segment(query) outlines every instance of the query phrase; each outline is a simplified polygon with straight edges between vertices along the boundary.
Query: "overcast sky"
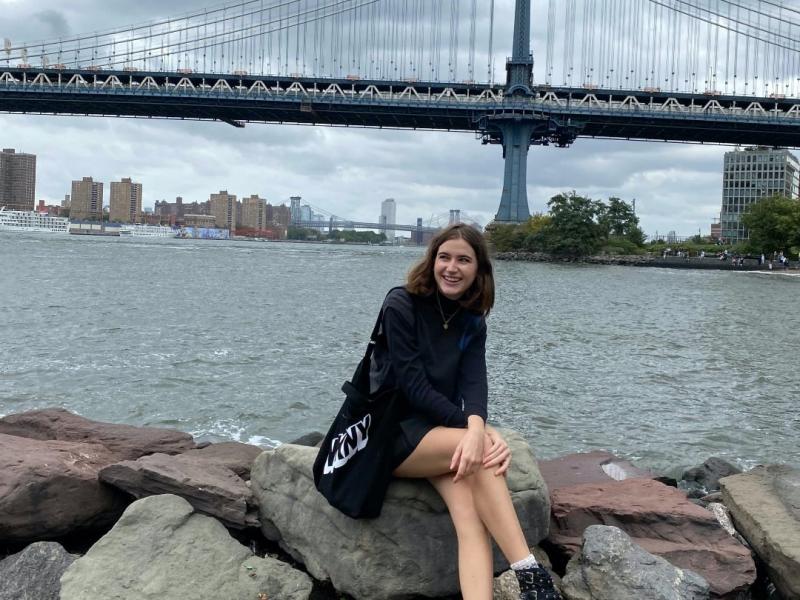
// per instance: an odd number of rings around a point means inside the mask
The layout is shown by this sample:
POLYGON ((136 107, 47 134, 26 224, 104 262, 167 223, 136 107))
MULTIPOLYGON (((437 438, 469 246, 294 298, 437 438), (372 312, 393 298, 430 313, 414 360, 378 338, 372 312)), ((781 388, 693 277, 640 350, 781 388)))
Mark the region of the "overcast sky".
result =
MULTIPOLYGON (((207 200, 210 193, 224 189, 241 197, 256 194, 277 205, 299 194, 307 203, 348 219, 376 221, 383 198, 396 198, 398 222, 412 223, 420 216, 426 221, 455 207, 487 223, 497 210, 502 186, 503 162, 500 146, 482 146, 473 134, 396 131, 252 124, 241 130, 219 123, 13 115, 0 116, 0 146, 38 155, 37 198, 57 202, 69 191, 71 181, 87 175, 105 183, 128 176, 144 185, 144 206, 182 196, 184 201, 207 200)), ((570 149, 531 147, 528 163, 528 193, 531 212, 544 212, 550 196, 569 189, 601 200, 614 195, 628 201, 634 200, 645 233, 676 231, 681 236, 708 232, 711 221, 719 216, 724 147, 580 139, 570 149)), ((217 4, 214 0, 21 0, 0 0, 0 38, 9 37, 16 42, 69 35, 147 21, 217 4)), ((513 18, 513 0, 497 0, 496 57, 499 65, 510 52, 510 29, 513 18)), ((535 49, 539 47, 540 28, 534 26, 535 49)))

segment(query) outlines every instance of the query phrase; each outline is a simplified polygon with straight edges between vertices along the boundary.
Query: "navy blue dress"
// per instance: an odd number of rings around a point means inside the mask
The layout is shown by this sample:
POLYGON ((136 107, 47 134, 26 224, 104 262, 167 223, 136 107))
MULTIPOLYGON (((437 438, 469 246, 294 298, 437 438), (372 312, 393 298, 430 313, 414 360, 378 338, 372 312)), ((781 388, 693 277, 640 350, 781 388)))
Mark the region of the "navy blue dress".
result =
POLYGON ((485 357, 486 325, 483 315, 464 309, 455 301, 439 296, 440 310, 436 293, 426 297, 413 295, 403 288, 394 288, 386 297, 383 307, 383 323, 380 339, 374 351, 370 374, 372 392, 397 385, 407 398, 407 410, 400 423, 398 436, 393 445, 394 467, 399 466, 413 451, 425 435, 435 426, 466 427, 468 416, 477 415, 486 421, 488 392, 485 357), (455 313, 445 330, 442 323, 455 313))

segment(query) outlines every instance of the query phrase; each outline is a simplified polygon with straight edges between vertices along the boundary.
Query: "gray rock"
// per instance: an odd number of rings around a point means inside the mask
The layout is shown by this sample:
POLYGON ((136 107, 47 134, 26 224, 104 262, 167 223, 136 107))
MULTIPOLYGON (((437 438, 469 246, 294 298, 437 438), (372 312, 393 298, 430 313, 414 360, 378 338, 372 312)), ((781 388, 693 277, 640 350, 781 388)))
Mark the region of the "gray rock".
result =
POLYGON ((724 477, 736 474, 741 473, 741 470, 723 459, 716 457, 711 457, 702 464, 702 465, 688 469, 682 475, 681 487, 691 493, 692 497, 700 497, 719 490, 719 480, 724 477))
POLYGON ((221 465, 231 470, 244 480, 249 480, 252 464, 256 457, 265 450, 257 446, 238 442, 222 442, 206 445, 202 448, 190 450, 183 455, 187 456, 201 458, 221 465))
POLYGON ((71 565, 61 579, 61 600, 185 600, 189 598, 224 600, 258 599, 260 594, 270 599, 293 600, 307 600, 313 586, 308 576, 275 559, 257 557, 231 537, 223 525, 213 518, 194 513, 188 502, 174 495, 160 495, 142 499, 131 504, 114 527, 83 556, 71 565))
POLYGON ((229 527, 240 528, 259 525, 253 496, 247 484, 230 469, 214 461, 210 461, 198 454, 185 454, 174 456, 163 454, 153 454, 134 461, 125 461, 104 467, 99 474, 101 480, 125 491, 137 498, 162 494, 173 494, 183 497, 198 511, 217 518, 229 527))
MULTIPOLYGON (((286 444, 259 456, 253 466, 251 484, 259 503, 263 534, 278 543, 304 564, 311 575, 320 580, 330 579, 335 589, 361 599, 375 600, 410 597, 416 594, 433 597, 453 594, 458 590, 457 569, 457 546, 453 526, 445 505, 434 489, 425 480, 396 480, 390 486, 381 516, 371 520, 353 520, 339 513, 314 489, 311 469, 317 450, 311 448, 286 444)), ((536 544, 547 535, 549 504, 547 491, 530 448, 517 433, 504 432, 514 457, 507 481, 529 545, 536 544)), ((496 552, 495 563, 498 573, 506 564, 496 552)))
POLYGON ((38 542, 28 546, 22 551, 0 561, 0 600, 59 600, 61 576, 76 557, 68 553, 60 544, 52 542, 38 542))
POLYGON ((172 429, 113 424, 90 420, 60 408, 52 408, 9 415, 0 420, 0 434, 13 435, 33 439, 99 443, 115 453, 116 460, 134 460, 142 456, 158 452, 169 454, 177 454, 196 447, 191 435, 172 429))
POLYGON ((703 578, 691 571, 676 568, 664 559, 648 553, 633 543, 629 537, 618 528, 600 525, 592 525, 585 530, 582 550, 568 565, 566 574, 562 581, 562 592, 566 600, 708 600, 710 588, 703 578))
POLYGON ((766 565, 769 575, 779 592, 787 599, 800 598, 800 469, 785 465, 758 466, 745 473, 725 478, 720 481, 724 501, 738 530, 766 565))
POLYGON ((96 444, 55 441, 43 441, 0 434, 0 542, 25 542, 56 538, 79 530, 107 527, 115 521, 129 501, 127 496, 98 480, 99 469, 115 460, 114 456, 106 447, 96 444))
POLYGON ((318 447, 324 438, 324 434, 319 432, 312 432, 299 437, 290 443, 294 445, 299 445, 313 447, 318 447))

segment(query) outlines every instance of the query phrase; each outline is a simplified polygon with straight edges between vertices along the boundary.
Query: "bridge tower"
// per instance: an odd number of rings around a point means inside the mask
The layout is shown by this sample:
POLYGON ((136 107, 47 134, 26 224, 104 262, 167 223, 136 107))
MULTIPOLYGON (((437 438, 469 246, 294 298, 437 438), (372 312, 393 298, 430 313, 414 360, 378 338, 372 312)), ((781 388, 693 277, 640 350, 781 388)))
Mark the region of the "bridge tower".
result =
POLYGON ((564 123, 539 111, 532 110, 527 100, 533 96, 533 58, 530 47, 531 0, 516 0, 512 56, 506 63, 507 75, 503 110, 481 117, 478 124, 483 143, 502 144, 505 163, 503 188, 499 208, 495 217, 496 223, 522 223, 530 217, 527 194, 527 160, 530 144, 545 145, 553 143, 561 147, 567 146, 574 141, 582 126, 575 123, 564 123))
MULTIPOLYGON (((526 178, 527 174, 527 160, 534 124, 522 116, 513 113, 499 115, 492 121, 501 139, 505 164, 503 189, 499 208, 495 217, 495 222, 506 223, 518 223, 526 221, 530 216, 527 194, 526 178)), ((532 96, 533 58, 530 49, 531 0, 516 0, 512 55, 506 66, 507 76, 505 93, 508 98, 532 96)))

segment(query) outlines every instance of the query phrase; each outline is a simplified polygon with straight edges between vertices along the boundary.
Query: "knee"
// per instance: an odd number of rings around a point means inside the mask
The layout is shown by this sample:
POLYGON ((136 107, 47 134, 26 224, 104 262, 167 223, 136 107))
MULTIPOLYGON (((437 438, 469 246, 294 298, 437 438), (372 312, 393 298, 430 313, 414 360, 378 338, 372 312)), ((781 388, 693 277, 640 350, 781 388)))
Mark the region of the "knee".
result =
POLYGON ((464 533, 485 533, 485 529, 474 501, 471 491, 468 493, 461 494, 458 498, 450 502, 448 506, 451 518, 458 534, 464 533))

